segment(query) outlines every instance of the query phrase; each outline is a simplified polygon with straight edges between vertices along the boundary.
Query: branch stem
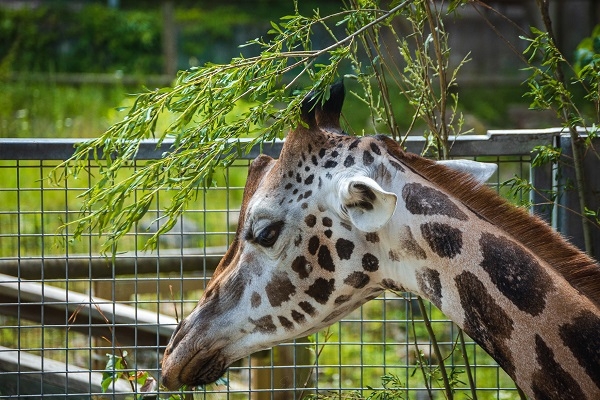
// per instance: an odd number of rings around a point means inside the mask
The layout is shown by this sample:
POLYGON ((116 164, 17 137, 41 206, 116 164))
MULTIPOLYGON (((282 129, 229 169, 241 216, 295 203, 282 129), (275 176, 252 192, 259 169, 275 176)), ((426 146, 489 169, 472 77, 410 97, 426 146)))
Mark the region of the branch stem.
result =
MULTIPOLYGON (((575 125, 570 121, 569 112, 572 108, 572 102, 561 92, 560 99, 563 106, 561 110, 563 122, 567 125, 569 130, 573 154, 573 158, 576 180, 576 186, 582 219, 582 227, 585 251, 588 255, 593 256, 593 251, 590 222, 585 215, 586 203, 586 188, 581 146, 582 142, 575 125)), ((549 0, 536 0, 538 7, 540 10, 545 28, 548 34, 550 45, 556 47, 556 42, 553 34, 552 23, 549 12, 549 0)), ((565 79, 560 62, 558 62, 553 72, 557 81, 564 86, 565 84, 565 79)))
POLYGON ((445 367, 444 358, 442 354, 430 321, 422 298, 418 297, 417 299, 420 311, 421 311, 426 328, 439 366, 440 373, 442 378, 447 399, 452 400, 453 398, 453 393, 445 367))

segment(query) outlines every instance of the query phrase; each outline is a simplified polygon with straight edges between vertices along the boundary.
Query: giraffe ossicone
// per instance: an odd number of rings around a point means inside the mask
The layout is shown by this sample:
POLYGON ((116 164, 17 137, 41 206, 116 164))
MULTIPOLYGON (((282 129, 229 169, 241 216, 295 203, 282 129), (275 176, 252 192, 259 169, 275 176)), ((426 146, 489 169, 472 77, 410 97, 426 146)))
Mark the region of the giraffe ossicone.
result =
POLYGON ((494 166, 466 161, 434 162, 403 151, 397 143, 384 136, 351 137, 343 133, 339 123, 344 94, 342 84, 332 86, 328 100, 321 105, 309 96, 302 105, 303 123, 290 132, 278 160, 260 155, 250 166, 235 239, 221 261, 196 308, 179 325, 166 349, 162 363, 163 384, 169 388, 210 383, 218 379, 230 364, 258 350, 321 330, 387 289, 410 291, 429 299, 487 351, 532 399, 600 399, 600 269, 596 262, 573 247, 540 220, 509 204, 482 183, 495 172, 494 166))

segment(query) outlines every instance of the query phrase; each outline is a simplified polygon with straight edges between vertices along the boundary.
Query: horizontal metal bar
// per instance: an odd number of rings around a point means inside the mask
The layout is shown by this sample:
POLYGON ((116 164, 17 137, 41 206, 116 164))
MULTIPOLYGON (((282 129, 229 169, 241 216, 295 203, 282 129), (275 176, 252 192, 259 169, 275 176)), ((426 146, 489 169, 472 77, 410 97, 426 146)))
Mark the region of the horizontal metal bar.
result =
MULTIPOLYGON (((27 352, 0 346, 0 373, 4 373, 4 377, 13 380, 17 377, 13 374, 21 374, 21 380, 29 385, 44 386, 47 391, 48 386, 60 388, 68 388, 70 395, 94 392, 99 393, 103 391, 101 384, 103 380, 102 373, 95 372, 72 365, 50 359, 37 356, 27 352)), ((131 386, 125 380, 119 379, 108 387, 108 392, 131 393, 131 386)), ((32 388, 29 388, 30 393, 32 388)))
POLYGON ((37 280, 42 279, 93 279, 111 278, 115 275, 140 275, 156 273, 159 260, 161 273, 172 272, 193 272, 205 267, 209 273, 215 269, 226 250, 226 247, 209 247, 211 248, 183 249, 169 249, 154 253, 134 252, 123 253, 115 256, 114 260, 110 257, 103 257, 97 254, 93 255, 72 255, 68 257, 24 257, 9 259, 0 259, 0 273, 20 278, 37 280))
MULTIPOLYGON (((563 128, 550 128, 552 129, 504 130, 491 130, 485 135, 466 135, 449 138, 452 145, 451 154, 456 157, 475 156, 520 155, 528 155, 535 146, 552 144, 552 138, 559 135, 563 132, 563 128)), ((0 160, 66 160, 74 154, 76 145, 85 141, 71 138, 65 139, 25 139, 9 138, 0 140, 0 160)), ((165 140, 159 146, 157 140, 143 140, 134 159, 140 160, 161 159, 167 151, 171 150, 174 140, 165 140)), ((276 157, 280 154, 284 141, 280 140, 265 142, 252 148, 248 153, 242 155, 241 159, 253 159, 261 153, 276 157)), ((407 150, 414 153, 421 153, 426 143, 425 137, 409 136, 405 143, 407 150)), ((238 140, 242 145, 251 139, 238 140)), ((238 141, 231 143, 232 149, 238 141)))
POLYGON ((86 333, 91 332, 94 336, 110 338, 118 333, 119 342, 125 346, 162 346, 166 345, 174 330, 177 323, 176 319, 166 315, 117 303, 88 295, 35 282, 31 282, 14 277, 0 274, 0 315, 8 315, 49 324, 68 324, 70 329, 86 333), (66 320, 66 311, 71 316, 66 320))

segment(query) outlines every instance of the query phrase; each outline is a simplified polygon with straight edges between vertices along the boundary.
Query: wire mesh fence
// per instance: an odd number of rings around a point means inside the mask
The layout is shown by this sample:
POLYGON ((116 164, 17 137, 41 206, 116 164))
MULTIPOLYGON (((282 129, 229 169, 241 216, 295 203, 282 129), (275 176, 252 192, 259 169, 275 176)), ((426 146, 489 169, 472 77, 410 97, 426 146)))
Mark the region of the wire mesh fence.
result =
MULTIPOLYGON (((151 209, 110 255, 99 254, 101 239, 92 231, 73 241, 70 230, 58 230, 63 224, 81 217, 81 196, 97 177, 97 166, 90 162, 86 173, 68 181, 62 188, 52 185, 47 178, 61 161, 72 154, 72 142, 54 141, 0 140, 0 287, 0 398, 138 398, 143 395, 158 398, 255 399, 282 399, 318 396, 329 398, 362 398, 381 386, 398 388, 403 397, 413 399, 444 398, 433 350, 423 323, 423 315, 412 295, 388 293, 372 300, 323 332, 263 351, 237 362, 218 383, 186 392, 162 392, 159 384, 161 355, 178 321, 193 309, 219 260, 234 236, 248 164, 254 153, 216 174, 216 186, 200 191, 170 232, 162 236, 155 251, 143 251, 144 242, 163 222, 163 210, 173 194, 161 191, 151 209)), ((481 349, 468 339, 464 349, 459 349, 457 328, 431 305, 427 312, 443 353, 449 355, 446 364, 455 385, 457 398, 472 397, 464 372, 466 351, 480 399, 519 398, 511 380, 481 349)), ((515 175, 530 178, 530 148, 551 141, 554 133, 492 136, 483 141, 481 137, 465 137, 457 141, 453 151, 459 156, 497 163, 500 167, 491 184, 499 189, 499 183, 515 175)), ((131 166, 131 172, 162 152, 148 142, 131 166)), ((423 143, 417 140, 408 143, 410 150, 419 152, 423 143)), ((281 144, 263 148, 276 157, 281 144)))

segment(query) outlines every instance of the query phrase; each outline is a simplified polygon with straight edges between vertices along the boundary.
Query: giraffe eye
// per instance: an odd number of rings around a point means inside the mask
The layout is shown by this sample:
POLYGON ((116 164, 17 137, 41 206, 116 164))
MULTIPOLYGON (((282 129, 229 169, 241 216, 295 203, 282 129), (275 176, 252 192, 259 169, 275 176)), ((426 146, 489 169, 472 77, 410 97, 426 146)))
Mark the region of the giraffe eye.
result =
POLYGON ((264 247, 268 248, 273 246, 277 240, 284 224, 282 220, 269 225, 258 233, 255 238, 255 242, 264 247))

